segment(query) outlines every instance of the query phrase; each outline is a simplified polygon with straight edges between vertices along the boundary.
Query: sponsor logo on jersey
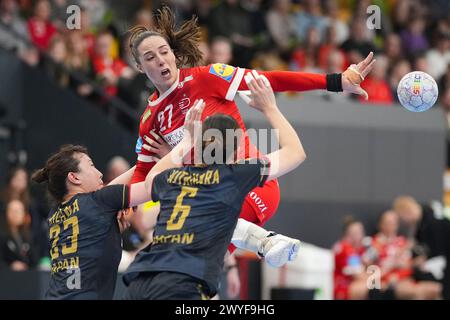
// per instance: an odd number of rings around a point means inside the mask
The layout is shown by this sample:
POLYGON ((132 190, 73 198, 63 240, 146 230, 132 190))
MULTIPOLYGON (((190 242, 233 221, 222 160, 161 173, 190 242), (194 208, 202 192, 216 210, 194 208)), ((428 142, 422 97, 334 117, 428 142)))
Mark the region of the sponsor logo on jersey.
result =
POLYGON ((180 108, 182 110, 183 114, 187 113, 187 110, 184 109, 187 109, 189 107, 190 103, 190 99, 186 97, 182 99, 178 102, 179 109, 180 108))
POLYGON ((225 64, 217 63, 212 65, 211 66, 209 72, 229 82, 231 81, 234 75, 236 68, 232 66, 225 64))
POLYGON ((184 126, 181 127, 171 132, 164 135, 163 136, 164 140, 173 148, 183 139, 184 135, 184 126))
POLYGON ((249 196, 257 206, 263 218, 265 217, 264 210, 265 212, 268 208, 266 205, 258 195, 253 191, 249 193, 249 196))
POLYGON ((141 123, 143 123, 151 116, 152 112, 149 108, 144 114, 142 118, 142 119, 141 123))
POLYGON ((137 140, 136 147, 135 146, 135 151, 136 153, 140 153, 142 149, 143 141, 141 137, 140 136, 137 140))

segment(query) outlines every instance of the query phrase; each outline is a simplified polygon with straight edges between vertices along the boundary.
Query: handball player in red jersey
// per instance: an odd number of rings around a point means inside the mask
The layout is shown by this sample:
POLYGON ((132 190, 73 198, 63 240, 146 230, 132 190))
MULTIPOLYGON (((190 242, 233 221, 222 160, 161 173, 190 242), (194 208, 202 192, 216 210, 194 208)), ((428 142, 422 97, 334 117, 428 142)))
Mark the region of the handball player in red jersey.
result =
MULTIPOLYGON (((162 8, 156 17, 154 28, 150 30, 144 27, 136 26, 130 30, 130 48, 138 69, 147 76, 157 89, 149 99, 148 105, 141 117, 139 127, 139 136, 136 147, 137 163, 131 183, 143 181, 149 171, 158 162, 158 155, 152 147, 142 147, 149 137, 154 139, 156 143, 168 143, 172 148, 182 140, 185 115, 196 99, 203 99, 206 105, 202 116, 202 120, 213 114, 220 113, 227 114, 234 118, 245 132, 245 126, 234 100, 236 92, 249 90, 244 77, 253 71, 224 64, 213 64, 206 66, 197 66, 201 61, 202 55, 198 47, 200 32, 196 18, 192 18, 177 29, 173 13, 167 8, 162 8)), ((281 71, 264 71, 258 72, 267 79, 275 92, 290 91, 303 91, 321 89, 337 92, 344 91, 361 95, 367 98, 367 94, 359 85, 370 71, 375 61, 371 52, 361 63, 350 66, 343 74, 317 74, 281 71)), ((276 212, 281 197, 277 180, 272 180, 253 190, 248 194, 239 217, 262 227, 276 212)), ((248 137, 244 134, 243 142, 239 156, 242 160, 260 154, 256 147, 252 146, 248 137)), ((242 233, 248 233, 247 226, 242 226, 242 233)), ((289 260, 296 256, 294 252, 289 260)))

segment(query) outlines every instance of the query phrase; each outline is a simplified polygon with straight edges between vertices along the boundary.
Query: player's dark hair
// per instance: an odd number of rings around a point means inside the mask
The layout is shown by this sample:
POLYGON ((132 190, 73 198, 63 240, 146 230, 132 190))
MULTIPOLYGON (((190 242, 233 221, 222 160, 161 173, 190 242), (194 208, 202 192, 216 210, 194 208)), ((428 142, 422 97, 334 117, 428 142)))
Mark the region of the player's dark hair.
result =
POLYGON ((40 183, 47 182, 47 188, 50 195, 53 199, 59 203, 62 202, 68 191, 66 183, 67 175, 71 172, 79 172, 79 166, 80 160, 73 156, 77 153, 89 154, 85 147, 78 145, 63 145, 59 150, 48 159, 44 167, 35 171, 31 178, 34 182, 40 183))
POLYGON ((212 129, 217 129, 220 133, 219 137, 214 136, 214 140, 206 141, 203 140, 202 145, 202 150, 204 150, 209 144, 213 143, 221 145, 223 152, 223 159, 217 159, 213 153, 212 157, 216 160, 222 161, 222 163, 227 163, 231 158, 233 161, 237 161, 235 157, 237 149, 239 145, 239 137, 235 135, 227 135, 227 130, 233 130, 232 134, 236 130, 240 129, 239 125, 236 120, 232 117, 228 115, 219 113, 212 116, 206 118, 202 126, 203 135, 207 130, 212 129), (233 148, 230 147, 232 144, 233 148))
POLYGON ((153 36, 159 36, 165 39, 173 51, 176 58, 178 67, 187 66, 197 66, 202 60, 202 54, 198 46, 201 39, 201 35, 200 28, 197 23, 197 17, 193 16, 190 20, 184 22, 178 29, 176 25, 174 14, 169 7, 165 7, 159 9, 155 18, 155 27, 149 29, 143 26, 135 26, 129 30, 130 35, 129 44, 131 51, 136 63, 140 64, 139 59, 138 47, 144 39, 153 36))

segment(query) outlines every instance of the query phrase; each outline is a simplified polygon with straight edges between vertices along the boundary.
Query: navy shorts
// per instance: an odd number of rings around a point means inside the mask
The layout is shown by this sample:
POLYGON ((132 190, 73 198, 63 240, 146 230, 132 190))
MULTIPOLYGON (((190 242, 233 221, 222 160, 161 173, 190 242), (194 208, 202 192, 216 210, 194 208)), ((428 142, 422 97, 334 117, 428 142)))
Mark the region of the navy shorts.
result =
POLYGON ((207 286, 200 280, 186 274, 171 272, 146 272, 144 273, 140 273, 139 276, 132 280, 127 288, 123 297, 124 300, 209 300, 211 296, 207 286))

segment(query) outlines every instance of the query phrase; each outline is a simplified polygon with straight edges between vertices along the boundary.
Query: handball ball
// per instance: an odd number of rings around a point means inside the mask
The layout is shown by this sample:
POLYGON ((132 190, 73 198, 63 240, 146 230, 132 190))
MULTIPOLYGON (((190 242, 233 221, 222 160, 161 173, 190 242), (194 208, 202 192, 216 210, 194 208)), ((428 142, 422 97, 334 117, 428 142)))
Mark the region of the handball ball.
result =
POLYGON ((419 71, 414 71, 405 75, 398 84, 397 92, 398 98, 403 107, 412 112, 422 112, 431 108, 435 103, 438 97, 438 87, 435 80, 427 73, 419 71))

